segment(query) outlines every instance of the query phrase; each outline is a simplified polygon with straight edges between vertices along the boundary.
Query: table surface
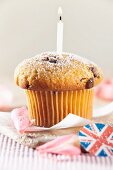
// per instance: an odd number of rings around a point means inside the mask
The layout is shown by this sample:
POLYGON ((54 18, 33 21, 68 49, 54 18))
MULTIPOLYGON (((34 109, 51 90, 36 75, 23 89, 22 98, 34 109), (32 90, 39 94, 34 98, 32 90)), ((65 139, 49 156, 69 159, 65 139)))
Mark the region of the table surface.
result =
MULTIPOLYGON (((72 170, 76 168, 78 170, 89 170, 93 169, 100 170, 101 167, 102 169, 103 170, 112 170, 113 168, 113 157, 109 157, 105 158, 96 157, 84 154, 85 155, 76 156, 71 158, 68 156, 63 156, 57 155, 59 156, 49 154, 41 155, 35 150, 27 146, 22 145, 18 143, 14 140, 2 134, 0 134, 0 170, 27 170, 37 170, 35 169, 41 170, 39 169, 44 170, 46 169, 51 170, 61 170, 59 169, 66 170, 70 170, 70 166, 72 170)), ((7 134, 9 137, 13 131, 14 128, 8 128, 12 125, 8 116, 5 116, 6 113, 4 113, 0 118, 2 121, 0 131, 3 129, 5 130, 5 128, 2 127, 7 125, 8 129, 8 131, 6 128, 6 132, 4 130, 4 134, 8 133, 7 134), (8 121, 9 119, 8 124, 2 124, 4 122, 6 122, 6 118, 8 121), (4 115, 4 120, 2 120, 3 119, 3 115, 4 115)), ((105 121, 113 120, 113 115, 112 115, 109 117, 105 118, 105 120, 103 119, 105 121)), ((50 134, 54 136, 59 134, 59 132, 55 132, 57 131, 53 132, 50 134)), ((45 136, 45 132, 43 136, 43 134, 40 134, 38 137, 38 141, 40 137, 45 136)), ((17 137, 17 133, 15 132, 14 132, 12 138, 16 135, 17 137)), ((68 133, 68 131, 65 132, 68 133)))
POLYGON ((0 169, 3 170, 26 170, 46 170, 44 169, 53 170, 70 170, 70 166, 72 170, 76 168, 78 170, 96 170, 94 169, 98 170, 102 169, 103 170, 112 170, 113 168, 113 157, 102 158, 98 157, 84 155, 78 156, 73 157, 73 158, 62 156, 51 155, 51 154, 40 155, 37 151, 19 144, 17 143, 13 140, 9 138, 4 135, 0 134, 0 169))

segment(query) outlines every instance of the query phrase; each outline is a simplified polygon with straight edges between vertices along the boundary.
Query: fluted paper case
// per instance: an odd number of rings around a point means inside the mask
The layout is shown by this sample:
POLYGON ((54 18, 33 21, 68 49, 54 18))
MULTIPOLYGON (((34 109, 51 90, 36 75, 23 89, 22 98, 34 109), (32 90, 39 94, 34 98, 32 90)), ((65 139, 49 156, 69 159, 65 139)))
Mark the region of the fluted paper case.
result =
POLYGON ((92 89, 86 89, 84 90, 64 91, 40 91, 26 90, 28 107, 29 115, 30 120, 34 119, 34 125, 44 127, 50 127, 56 124, 66 117, 69 113, 72 113, 76 115, 80 116, 84 118, 90 119, 92 118, 93 102, 94 90, 92 89))

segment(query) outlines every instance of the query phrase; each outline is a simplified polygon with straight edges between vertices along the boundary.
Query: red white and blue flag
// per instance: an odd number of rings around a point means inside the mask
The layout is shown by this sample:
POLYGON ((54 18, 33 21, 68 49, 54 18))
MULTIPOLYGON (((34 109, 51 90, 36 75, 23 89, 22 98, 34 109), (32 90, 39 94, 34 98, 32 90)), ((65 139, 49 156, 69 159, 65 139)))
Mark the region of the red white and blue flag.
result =
POLYGON ((109 156, 113 156, 113 127, 110 126, 105 124, 99 123, 91 123, 93 124, 89 124, 83 127, 79 132, 79 138, 81 147, 82 147, 88 152, 94 155, 99 156, 105 156, 103 157, 109 156))

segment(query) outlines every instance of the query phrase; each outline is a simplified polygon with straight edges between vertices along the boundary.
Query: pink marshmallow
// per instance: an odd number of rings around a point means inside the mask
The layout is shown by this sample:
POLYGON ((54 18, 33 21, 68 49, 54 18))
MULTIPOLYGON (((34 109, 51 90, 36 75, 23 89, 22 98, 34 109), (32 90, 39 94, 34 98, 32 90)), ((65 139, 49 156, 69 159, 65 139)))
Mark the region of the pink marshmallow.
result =
POLYGON ((23 133, 27 127, 28 127, 32 124, 31 123, 29 120, 28 115, 28 111, 26 107, 20 107, 22 108, 17 108, 12 111, 11 113, 11 117, 13 121, 14 125, 18 132, 23 133))
POLYGON ((81 151, 79 147, 74 144, 77 143, 78 139, 76 135, 72 134, 70 135, 68 135, 56 138, 56 139, 45 144, 41 146, 39 146, 36 148, 38 152, 39 151, 41 153, 50 153, 54 154, 67 155, 72 156, 76 155, 80 155, 81 153, 81 151))
POLYGON ((105 80, 104 80, 102 84, 95 89, 95 94, 97 97, 107 101, 112 101, 113 99, 113 80, 111 79, 107 79, 105 80))

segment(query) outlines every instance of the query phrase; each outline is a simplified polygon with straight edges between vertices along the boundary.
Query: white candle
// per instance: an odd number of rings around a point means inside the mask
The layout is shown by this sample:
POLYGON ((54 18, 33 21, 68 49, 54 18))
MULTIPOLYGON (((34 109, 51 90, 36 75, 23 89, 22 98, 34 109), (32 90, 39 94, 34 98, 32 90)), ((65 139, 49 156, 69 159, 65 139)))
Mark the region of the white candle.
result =
POLYGON ((62 15, 62 11, 61 7, 59 7, 58 12, 59 19, 57 25, 57 53, 62 53, 63 45, 63 28, 62 15))

